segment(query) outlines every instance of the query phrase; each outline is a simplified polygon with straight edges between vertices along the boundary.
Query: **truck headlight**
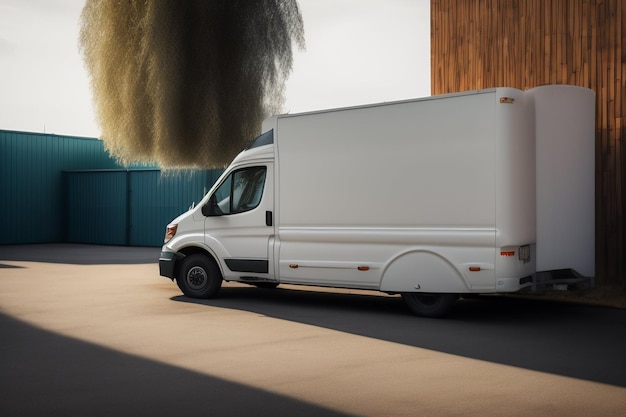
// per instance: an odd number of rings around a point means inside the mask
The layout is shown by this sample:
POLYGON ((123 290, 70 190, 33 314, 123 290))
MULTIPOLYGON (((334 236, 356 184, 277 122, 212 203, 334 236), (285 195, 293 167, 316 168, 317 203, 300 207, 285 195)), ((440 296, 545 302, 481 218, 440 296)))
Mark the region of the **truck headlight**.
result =
POLYGON ((166 227, 166 232, 164 240, 164 243, 166 243, 170 241, 175 235, 177 230, 177 224, 171 224, 166 227))

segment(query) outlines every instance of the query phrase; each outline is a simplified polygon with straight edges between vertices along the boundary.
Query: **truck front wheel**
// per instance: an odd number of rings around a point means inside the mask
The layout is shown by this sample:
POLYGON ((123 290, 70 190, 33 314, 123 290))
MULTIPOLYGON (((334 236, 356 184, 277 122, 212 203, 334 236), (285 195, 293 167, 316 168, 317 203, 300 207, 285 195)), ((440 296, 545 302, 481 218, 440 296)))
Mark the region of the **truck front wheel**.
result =
POLYGON ((426 317, 441 317, 450 311, 458 298, 458 294, 438 293, 418 293, 411 292, 407 293, 402 293, 402 298, 409 308, 414 314, 426 317))
POLYGON ((210 298, 216 295, 220 288, 222 283, 222 277, 218 267, 213 260, 204 255, 198 254, 193 254, 184 258, 181 262, 179 272, 176 280, 178 286, 185 295, 192 298, 210 298))

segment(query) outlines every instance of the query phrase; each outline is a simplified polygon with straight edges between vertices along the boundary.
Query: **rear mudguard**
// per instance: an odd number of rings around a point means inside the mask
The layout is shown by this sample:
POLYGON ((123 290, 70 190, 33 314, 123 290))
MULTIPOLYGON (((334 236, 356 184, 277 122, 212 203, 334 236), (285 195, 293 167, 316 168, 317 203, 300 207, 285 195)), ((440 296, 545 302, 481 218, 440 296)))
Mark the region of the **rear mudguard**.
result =
POLYGON ((447 293, 468 293, 471 287, 461 272, 450 262, 438 253, 426 250, 417 250, 402 254, 389 262, 382 275, 380 286, 380 291, 397 293, 408 292, 447 293))

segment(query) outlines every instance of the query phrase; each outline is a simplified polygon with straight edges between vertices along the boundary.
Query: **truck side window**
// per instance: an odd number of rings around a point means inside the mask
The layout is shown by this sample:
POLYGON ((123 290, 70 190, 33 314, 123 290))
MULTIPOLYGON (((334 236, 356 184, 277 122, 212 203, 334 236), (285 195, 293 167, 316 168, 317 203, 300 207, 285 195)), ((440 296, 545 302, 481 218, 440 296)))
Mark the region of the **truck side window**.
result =
POLYGON ((226 179, 214 193, 215 200, 219 209, 219 214, 234 214, 249 211, 257 207, 261 201, 266 177, 266 166, 240 169, 234 172, 226 179))

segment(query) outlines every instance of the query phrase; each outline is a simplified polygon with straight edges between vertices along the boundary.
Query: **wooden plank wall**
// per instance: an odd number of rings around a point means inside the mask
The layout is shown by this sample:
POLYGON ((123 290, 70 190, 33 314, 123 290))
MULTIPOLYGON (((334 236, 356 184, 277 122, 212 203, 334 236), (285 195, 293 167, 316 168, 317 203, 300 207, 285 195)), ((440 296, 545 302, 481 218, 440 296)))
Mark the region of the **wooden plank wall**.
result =
POLYGON ((570 84, 592 88, 596 93, 596 275, 598 284, 623 285, 626 291, 626 234, 625 230, 626 200, 626 154, 624 147, 626 138, 626 0, 431 0, 431 76, 432 94, 438 94, 502 86, 526 89, 545 84, 570 84))

